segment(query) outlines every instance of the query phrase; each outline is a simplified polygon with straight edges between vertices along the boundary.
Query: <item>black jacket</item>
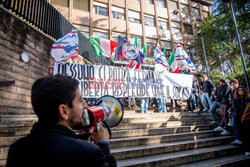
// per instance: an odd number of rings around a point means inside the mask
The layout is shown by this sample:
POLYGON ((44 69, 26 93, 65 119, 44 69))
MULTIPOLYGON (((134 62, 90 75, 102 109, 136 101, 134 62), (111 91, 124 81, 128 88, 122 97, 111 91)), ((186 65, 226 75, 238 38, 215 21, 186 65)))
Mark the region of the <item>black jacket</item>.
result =
POLYGON ((222 101, 222 94, 221 96, 222 88, 224 87, 221 86, 217 87, 217 88, 214 95, 216 96, 215 100, 213 96, 213 98, 215 101, 221 103, 222 101))
POLYGON ((221 95, 222 97, 222 104, 232 104, 233 96, 232 97, 233 93, 232 93, 233 91, 231 87, 228 83, 225 83, 222 87, 221 95))
POLYGON ((30 134, 20 139, 10 146, 7 161, 7 167, 25 166, 34 167, 41 166, 45 167, 52 166, 69 166, 76 167, 74 166, 95 167, 103 167, 116 166, 116 161, 114 157, 110 153, 108 144, 100 144, 98 145, 90 143, 87 140, 79 139, 81 136, 75 134, 73 131, 66 127, 58 124, 47 124, 35 123, 32 130, 30 134))
POLYGON ((208 93, 210 96, 211 93, 215 88, 214 84, 209 80, 205 80, 207 81, 202 82, 202 87, 203 93, 208 93))

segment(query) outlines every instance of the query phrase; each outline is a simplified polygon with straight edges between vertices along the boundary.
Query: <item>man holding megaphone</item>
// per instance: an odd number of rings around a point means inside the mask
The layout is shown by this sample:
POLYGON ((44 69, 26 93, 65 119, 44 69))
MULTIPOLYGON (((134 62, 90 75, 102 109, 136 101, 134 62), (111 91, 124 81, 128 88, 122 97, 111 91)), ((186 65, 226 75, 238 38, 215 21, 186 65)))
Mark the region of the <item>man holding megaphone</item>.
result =
POLYGON ((62 75, 55 75, 55 76, 40 78, 32 85, 31 100, 34 111, 38 117, 38 122, 35 123, 30 133, 26 136, 18 140, 10 146, 7 161, 7 167, 18 166, 45 166, 73 166, 105 167, 112 166, 116 166, 116 161, 113 155, 111 155, 109 147, 109 140, 110 136, 108 130, 102 125, 101 121, 106 121, 106 126, 116 126, 121 121, 123 114, 123 107, 113 99, 109 100, 109 97, 100 98, 97 103, 99 108, 98 113, 92 108, 86 108, 79 87, 79 82, 71 77, 62 75), (89 137, 94 143, 88 142, 89 137), (95 133, 92 133, 95 129, 95 133))

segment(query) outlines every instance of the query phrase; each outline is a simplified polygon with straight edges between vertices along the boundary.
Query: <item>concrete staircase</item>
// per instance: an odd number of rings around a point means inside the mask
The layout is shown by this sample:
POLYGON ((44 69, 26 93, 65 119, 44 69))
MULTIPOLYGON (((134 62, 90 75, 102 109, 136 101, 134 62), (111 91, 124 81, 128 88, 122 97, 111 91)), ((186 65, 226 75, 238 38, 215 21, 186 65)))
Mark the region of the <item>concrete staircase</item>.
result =
MULTIPOLYGON (((218 131, 213 131, 214 126, 210 124, 211 120, 210 113, 196 113, 178 112, 156 113, 152 110, 145 114, 138 113, 138 111, 132 110, 126 110, 125 112, 123 121, 116 127, 112 128, 112 138, 110 142, 111 152, 116 158, 119 166, 176 166, 180 165, 187 166, 236 166, 240 164, 242 166, 250 162, 250 159, 244 155, 242 148, 233 146, 229 143, 234 140, 234 136, 220 136, 218 131)), ((33 124, 38 119, 33 115, 0 115, 0 166, 5 166, 7 157, 8 149, 11 143, 12 143, 24 135, 28 134, 33 124)))
POLYGON ((133 166, 144 167, 161 166, 163 167, 170 166, 236 166, 240 164, 242 166, 250 162, 250 158, 244 155, 243 149, 241 147, 233 146, 230 143, 234 140, 234 136, 220 136, 220 131, 213 131, 214 125, 209 124, 212 122, 210 113, 204 113, 200 112, 196 113, 180 112, 157 113, 150 109, 148 113, 140 113, 133 110, 126 110, 123 121, 118 126, 113 128, 112 132, 113 132, 112 140, 110 141, 111 151, 118 161, 118 166, 133 166))

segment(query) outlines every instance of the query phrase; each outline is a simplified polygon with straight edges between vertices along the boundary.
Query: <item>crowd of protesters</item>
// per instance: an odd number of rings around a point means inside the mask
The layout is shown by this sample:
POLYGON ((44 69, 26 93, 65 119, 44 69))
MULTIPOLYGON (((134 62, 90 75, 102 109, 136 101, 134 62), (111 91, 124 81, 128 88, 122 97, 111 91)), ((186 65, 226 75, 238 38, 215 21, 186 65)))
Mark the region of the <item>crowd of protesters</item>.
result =
MULTIPOLYGON (((216 88, 214 84, 208 79, 207 75, 202 75, 200 78, 201 82, 199 83, 198 79, 194 76, 193 78, 192 93, 189 99, 186 100, 188 112, 210 112, 211 114, 212 120, 211 124, 219 125, 213 130, 222 131, 219 135, 230 135, 232 132, 235 136, 235 141, 232 142, 233 145, 241 145, 245 144, 247 150, 246 155, 250 157, 250 135, 246 135, 250 132, 250 111, 249 94, 246 88, 240 86, 237 79, 234 79, 229 82, 228 80, 224 79, 220 79, 219 86, 216 88), (199 105, 199 98, 200 100, 202 105, 199 105), (229 129, 233 129, 231 133, 229 129)), ((139 99, 130 97, 126 98, 120 98, 121 103, 124 107, 128 107, 128 109, 140 109, 140 113, 147 113, 149 107, 152 109, 159 110, 156 112, 163 113, 167 112, 166 102, 166 98, 148 98, 148 97, 139 99)), ((94 97, 87 99, 89 105, 94 105, 96 100, 94 97)), ((171 99, 171 107, 174 107, 174 102, 176 107, 181 107, 176 100, 171 99)), ((53 67, 48 68, 48 75, 53 75, 53 67)), ((181 73, 184 74, 189 72, 182 71, 181 73)))
POLYGON ((246 88, 240 86, 238 80, 236 79, 231 80, 230 82, 225 79, 220 79, 220 85, 216 88, 210 80, 208 80, 206 75, 201 76, 201 96, 203 108, 203 112, 207 112, 207 111, 211 112, 212 124, 219 125, 214 130, 222 131, 219 135, 227 135, 234 134, 235 140, 230 144, 235 145, 245 145, 246 151, 246 155, 250 157, 250 139, 249 135, 250 129, 250 111, 249 94, 246 88), (218 115, 220 118, 222 119, 218 119, 218 115))

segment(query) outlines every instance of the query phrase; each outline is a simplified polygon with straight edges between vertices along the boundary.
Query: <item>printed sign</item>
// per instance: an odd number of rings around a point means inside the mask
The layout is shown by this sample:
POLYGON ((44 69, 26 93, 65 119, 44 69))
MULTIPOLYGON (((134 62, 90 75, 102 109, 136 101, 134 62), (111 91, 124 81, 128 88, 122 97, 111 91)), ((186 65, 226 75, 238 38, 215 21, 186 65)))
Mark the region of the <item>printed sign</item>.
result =
POLYGON ((167 73, 163 73, 150 70, 141 70, 110 66, 94 65, 83 65, 72 63, 59 64, 55 63, 54 74, 58 74, 57 73, 66 75, 71 76, 76 79, 80 82, 80 89, 84 98, 97 98, 102 96, 107 95, 118 97, 133 97, 137 98, 152 97, 157 97, 155 98, 164 97, 174 99, 188 99, 191 94, 191 92, 193 77, 192 75, 181 74, 167 73))

